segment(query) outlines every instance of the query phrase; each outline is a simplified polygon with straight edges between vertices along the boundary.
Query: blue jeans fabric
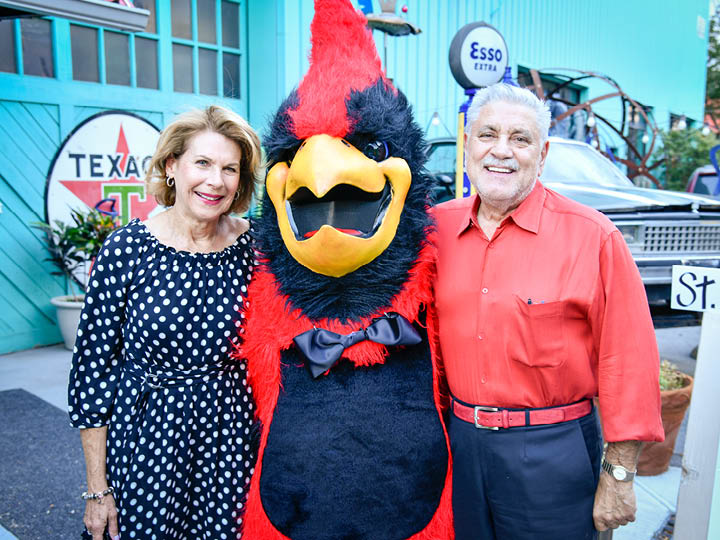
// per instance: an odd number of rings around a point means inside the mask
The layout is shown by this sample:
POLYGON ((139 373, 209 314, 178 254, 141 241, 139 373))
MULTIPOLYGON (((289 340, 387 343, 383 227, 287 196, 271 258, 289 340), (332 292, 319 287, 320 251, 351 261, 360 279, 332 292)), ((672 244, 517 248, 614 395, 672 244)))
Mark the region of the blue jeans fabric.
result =
POLYGON ((450 413, 449 430, 453 460, 453 506, 456 540, 574 540, 598 538, 592 519, 593 502, 599 476, 602 444, 595 408, 585 417, 557 424, 509 428, 496 431, 480 429, 450 413))

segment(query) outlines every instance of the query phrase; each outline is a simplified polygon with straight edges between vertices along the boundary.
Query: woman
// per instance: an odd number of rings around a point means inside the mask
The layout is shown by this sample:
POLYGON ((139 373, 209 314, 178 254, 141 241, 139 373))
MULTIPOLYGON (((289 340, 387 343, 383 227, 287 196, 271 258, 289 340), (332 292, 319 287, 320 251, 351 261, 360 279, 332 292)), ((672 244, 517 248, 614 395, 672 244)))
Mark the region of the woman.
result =
POLYGON ((242 303, 253 262, 248 221, 229 215, 248 208, 261 169, 261 151, 258 136, 240 116, 220 107, 212 106, 203 111, 192 111, 177 118, 161 135, 145 181, 160 204, 171 208, 143 222, 136 219, 111 234, 96 259, 81 318, 69 381, 69 409, 72 425, 80 428, 87 469, 85 524, 93 539, 101 539, 105 530, 113 537, 151 539, 155 538, 220 539, 236 537, 239 519, 236 513, 254 465, 250 441, 253 411, 245 380, 245 366, 227 359, 229 350, 237 340, 237 310, 242 303))

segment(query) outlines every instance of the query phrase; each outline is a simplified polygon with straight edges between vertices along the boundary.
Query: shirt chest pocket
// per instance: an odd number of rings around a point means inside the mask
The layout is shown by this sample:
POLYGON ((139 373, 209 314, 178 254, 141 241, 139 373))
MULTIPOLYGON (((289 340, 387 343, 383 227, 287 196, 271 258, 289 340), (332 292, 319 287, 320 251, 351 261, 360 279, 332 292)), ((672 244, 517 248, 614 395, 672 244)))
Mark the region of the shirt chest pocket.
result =
POLYGON ((529 304, 518 296, 514 296, 516 314, 514 322, 506 335, 506 350, 510 360, 519 362, 531 367, 557 367, 564 363, 566 354, 565 337, 565 302, 559 301, 529 304))

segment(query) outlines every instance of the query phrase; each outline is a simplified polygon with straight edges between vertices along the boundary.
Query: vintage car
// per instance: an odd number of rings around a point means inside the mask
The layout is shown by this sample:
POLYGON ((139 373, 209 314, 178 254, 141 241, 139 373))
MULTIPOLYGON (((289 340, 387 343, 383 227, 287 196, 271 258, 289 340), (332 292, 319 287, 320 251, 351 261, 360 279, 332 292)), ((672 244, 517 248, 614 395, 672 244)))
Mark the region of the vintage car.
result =
MULTIPOLYGON (((686 193, 636 187, 618 167, 591 146, 583 142, 551 137, 550 147, 541 180, 545 186, 572 199, 601 211, 611 219, 622 233, 637 264, 651 302, 670 301, 671 266, 681 264, 720 268, 720 200, 686 193)), ((436 201, 440 202, 455 197, 455 139, 449 137, 430 140, 426 170, 437 179, 436 201)))

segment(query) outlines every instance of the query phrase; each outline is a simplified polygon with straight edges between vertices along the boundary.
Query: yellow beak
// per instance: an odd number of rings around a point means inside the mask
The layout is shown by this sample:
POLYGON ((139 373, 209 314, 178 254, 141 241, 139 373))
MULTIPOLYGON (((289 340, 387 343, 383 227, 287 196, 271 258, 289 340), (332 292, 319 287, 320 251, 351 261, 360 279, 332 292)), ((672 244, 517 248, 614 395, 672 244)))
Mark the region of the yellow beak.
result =
MULTIPOLYGON (((317 273, 333 277, 341 277, 371 262, 388 247, 395 235, 411 180, 411 171, 404 159, 391 157, 381 162, 376 162, 342 139, 322 134, 314 136, 306 140, 296 154, 290 166, 284 162, 276 164, 268 173, 266 183, 267 192, 276 211, 280 231, 287 249, 298 262, 317 273), (324 223, 315 231, 306 232, 297 229, 297 222, 301 211, 312 210, 312 205, 333 205, 333 188, 343 185, 355 187, 364 197, 377 200, 377 215, 368 217, 375 224, 370 231, 346 232, 353 227, 343 227, 344 213, 331 211, 326 213, 332 224, 324 223), (299 194, 302 187, 313 195, 305 195, 305 205, 293 204, 293 195, 299 194)), ((341 208, 360 209, 362 203, 345 200, 341 208)))

